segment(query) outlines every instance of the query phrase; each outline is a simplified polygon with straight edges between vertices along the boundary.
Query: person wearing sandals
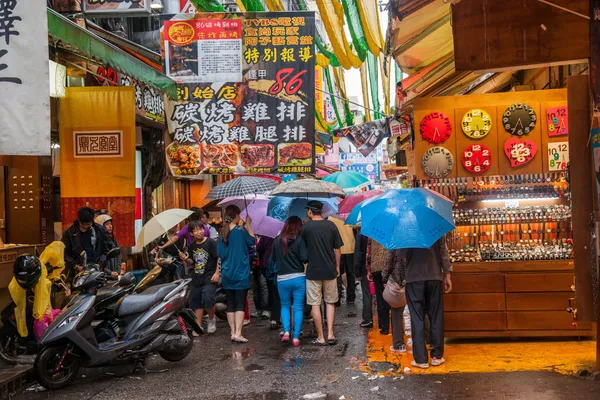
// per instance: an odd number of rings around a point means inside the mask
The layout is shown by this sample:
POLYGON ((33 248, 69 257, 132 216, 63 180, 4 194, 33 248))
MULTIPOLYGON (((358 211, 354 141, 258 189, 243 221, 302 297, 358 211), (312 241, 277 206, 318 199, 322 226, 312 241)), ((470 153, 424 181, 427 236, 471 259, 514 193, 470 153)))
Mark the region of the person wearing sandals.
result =
POLYGON ((230 205, 225 210, 225 217, 223 229, 218 241, 217 248, 218 255, 221 259, 221 280, 227 295, 227 317, 231 332, 231 341, 236 344, 249 342, 242 334, 245 312, 245 305, 250 284, 250 272, 249 247, 255 245, 254 233, 251 226, 251 219, 249 215, 243 226, 240 226, 240 215, 241 211, 236 205, 230 205))
MULTIPOLYGON (((402 258, 397 250, 387 251, 387 258, 385 266, 382 272, 382 282, 388 284, 393 281, 401 287, 405 287, 405 264, 406 260, 402 258)), ((404 340, 404 307, 393 308, 390 304, 391 312, 392 336, 392 345, 389 349, 393 352, 402 353, 406 353, 407 349, 404 340)))
POLYGON ((276 272, 277 287, 281 304, 281 317, 283 325, 283 334, 281 341, 285 343, 290 341, 292 303, 293 305, 293 336, 292 340, 294 347, 298 347, 300 343, 300 337, 303 319, 304 298, 306 291, 306 279, 304 266, 308 261, 308 252, 306 244, 301 235, 302 229, 302 221, 296 215, 288 218, 279 236, 275 239, 269 262, 269 270, 276 272))
POLYGON ((302 232, 302 236, 306 243, 308 250, 308 266, 306 270, 307 302, 312 308, 312 314, 317 336, 312 345, 323 346, 338 344, 334 334, 335 305, 339 298, 337 283, 337 278, 340 274, 341 248, 344 244, 337 228, 333 222, 326 220, 322 217, 323 203, 313 200, 307 203, 307 216, 310 220, 305 223, 302 232), (326 310, 328 334, 327 341, 324 337, 321 306, 324 299, 326 306, 326 310))
POLYGON ((405 292, 410 313, 413 344, 413 357, 412 366, 425 369, 429 368, 428 357, 425 339, 425 315, 428 315, 430 323, 431 361, 431 366, 438 366, 445 363, 444 354, 444 316, 443 293, 451 293, 452 287, 451 275, 452 267, 449 258, 445 235, 429 249, 414 248, 397 250, 396 257, 400 258, 405 265, 405 275, 406 285, 405 292))

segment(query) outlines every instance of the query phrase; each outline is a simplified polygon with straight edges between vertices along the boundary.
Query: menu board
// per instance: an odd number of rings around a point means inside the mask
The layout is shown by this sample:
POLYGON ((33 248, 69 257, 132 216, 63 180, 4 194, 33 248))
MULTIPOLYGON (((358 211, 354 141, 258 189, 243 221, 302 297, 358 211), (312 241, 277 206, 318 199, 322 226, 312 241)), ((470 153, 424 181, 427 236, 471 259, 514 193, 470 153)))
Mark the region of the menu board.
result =
MULTIPOLYGON (((179 14, 165 21, 163 32, 167 74, 186 70, 191 78, 178 84, 178 100, 166 100, 166 112, 170 143, 165 151, 168 164, 173 176, 194 178, 200 174, 265 173, 314 173, 315 138, 314 133, 315 54, 314 47, 315 25, 313 12, 296 12, 292 13, 200 14, 179 14), (203 32, 195 26, 205 26, 210 21, 212 36, 234 36, 240 21, 243 32, 243 41, 240 51, 242 66, 242 81, 222 81, 203 82, 202 64, 194 57, 194 49, 203 32), (191 53, 181 59, 181 52, 191 53)), ((231 65, 226 68, 209 68, 211 74, 224 74, 222 79, 233 78, 234 69, 231 65)), ((235 65, 233 44, 226 44, 228 54, 235 65)))

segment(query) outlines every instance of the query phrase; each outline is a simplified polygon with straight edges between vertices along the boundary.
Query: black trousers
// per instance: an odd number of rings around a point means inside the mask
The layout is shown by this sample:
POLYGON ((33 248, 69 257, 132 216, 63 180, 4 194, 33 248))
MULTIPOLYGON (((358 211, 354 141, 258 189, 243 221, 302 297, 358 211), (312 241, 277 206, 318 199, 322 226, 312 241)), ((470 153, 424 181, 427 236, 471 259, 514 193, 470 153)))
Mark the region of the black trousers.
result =
POLYGON ((413 342, 413 354, 414 358, 417 363, 428 363, 428 358, 425 339, 425 313, 429 317, 430 325, 430 334, 431 352, 430 354, 432 358, 442 358, 444 353, 444 319, 443 290, 442 281, 420 281, 406 284, 406 296, 411 318, 411 326, 413 342))
POLYGON ((245 312, 245 304, 248 292, 248 289, 238 290, 230 290, 226 289, 227 301, 227 313, 241 312, 245 312))
POLYGON ((369 286, 369 281, 366 274, 361 278, 362 305, 362 320, 365 322, 373 322, 373 314, 372 303, 373 301, 369 286))
POLYGON ((343 285, 342 276, 345 272, 347 281, 346 296, 346 302, 355 302, 356 298, 356 280, 354 268, 354 254, 342 254, 340 264, 340 275, 337 279, 338 288, 338 292, 341 297, 343 285))
POLYGON ((270 308, 270 320, 273 321, 280 322, 281 318, 281 304, 279 294, 277 287, 277 282, 272 280, 266 279, 268 291, 268 300, 270 308))
POLYGON ((388 303, 384 300, 383 295, 384 286, 382 278, 382 272, 373 272, 372 276, 375 287, 377 303, 378 325, 379 329, 389 329, 390 323, 390 314, 391 308, 388 303))

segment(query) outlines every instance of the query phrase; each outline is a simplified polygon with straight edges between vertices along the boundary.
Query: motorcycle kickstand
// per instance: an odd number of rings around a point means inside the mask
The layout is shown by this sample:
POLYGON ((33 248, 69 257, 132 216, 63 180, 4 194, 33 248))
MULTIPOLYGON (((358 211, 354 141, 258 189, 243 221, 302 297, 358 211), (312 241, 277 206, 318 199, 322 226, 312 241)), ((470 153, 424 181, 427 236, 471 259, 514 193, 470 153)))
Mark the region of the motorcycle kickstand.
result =
POLYGON ((151 374, 160 373, 164 373, 169 371, 169 369, 155 370, 150 370, 147 368, 148 362, 148 356, 141 356, 140 358, 136 360, 134 367, 133 373, 151 374))

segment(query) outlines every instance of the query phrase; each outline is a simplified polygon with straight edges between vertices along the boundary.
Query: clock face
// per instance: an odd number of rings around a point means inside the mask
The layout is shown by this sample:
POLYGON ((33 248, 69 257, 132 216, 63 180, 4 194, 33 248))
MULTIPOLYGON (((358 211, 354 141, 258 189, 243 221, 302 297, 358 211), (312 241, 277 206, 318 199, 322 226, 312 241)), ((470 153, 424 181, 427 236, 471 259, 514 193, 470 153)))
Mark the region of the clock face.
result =
POLYGON ((478 144, 474 144, 467 147, 464 151, 462 157, 462 163, 464 168, 468 171, 472 173, 482 173, 486 171, 491 167, 492 163, 492 159, 490 150, 486 146, 478 144))
POLYGON ((469 111, 463 116, 461 125, 463 130, 464 134, 471 138, 476 139, 480 139, 484 137, 491 132, 492 124, 492 120, 490 115, 486 111, 479 109, 474 109, 469 111))
POLYGON ((504 112, 502 121, 505 129, 508 132, 512 135, 521 136, 529 134, 534 128, 537 121, 537 117, 535 112, 529 105, 520 103, 518 104, 514 104, 508 107, 504 112))
POLYGON ((423 139, 429 143, 434 144, 439 144, 445 142, 450 136, 452 132, 452 123, 449 117, 445 114, 441 112, 434 112, 425 116, 422 120, 420 126, 420 132, 423 139))
POLYGON ((434 147, 426 151, 423 155, 421 165, 425 174, 432 178, 443 178, 450 174, 454 165, 454 159, 451 152, 446 148, 437 146, 439 147, 434 147))

